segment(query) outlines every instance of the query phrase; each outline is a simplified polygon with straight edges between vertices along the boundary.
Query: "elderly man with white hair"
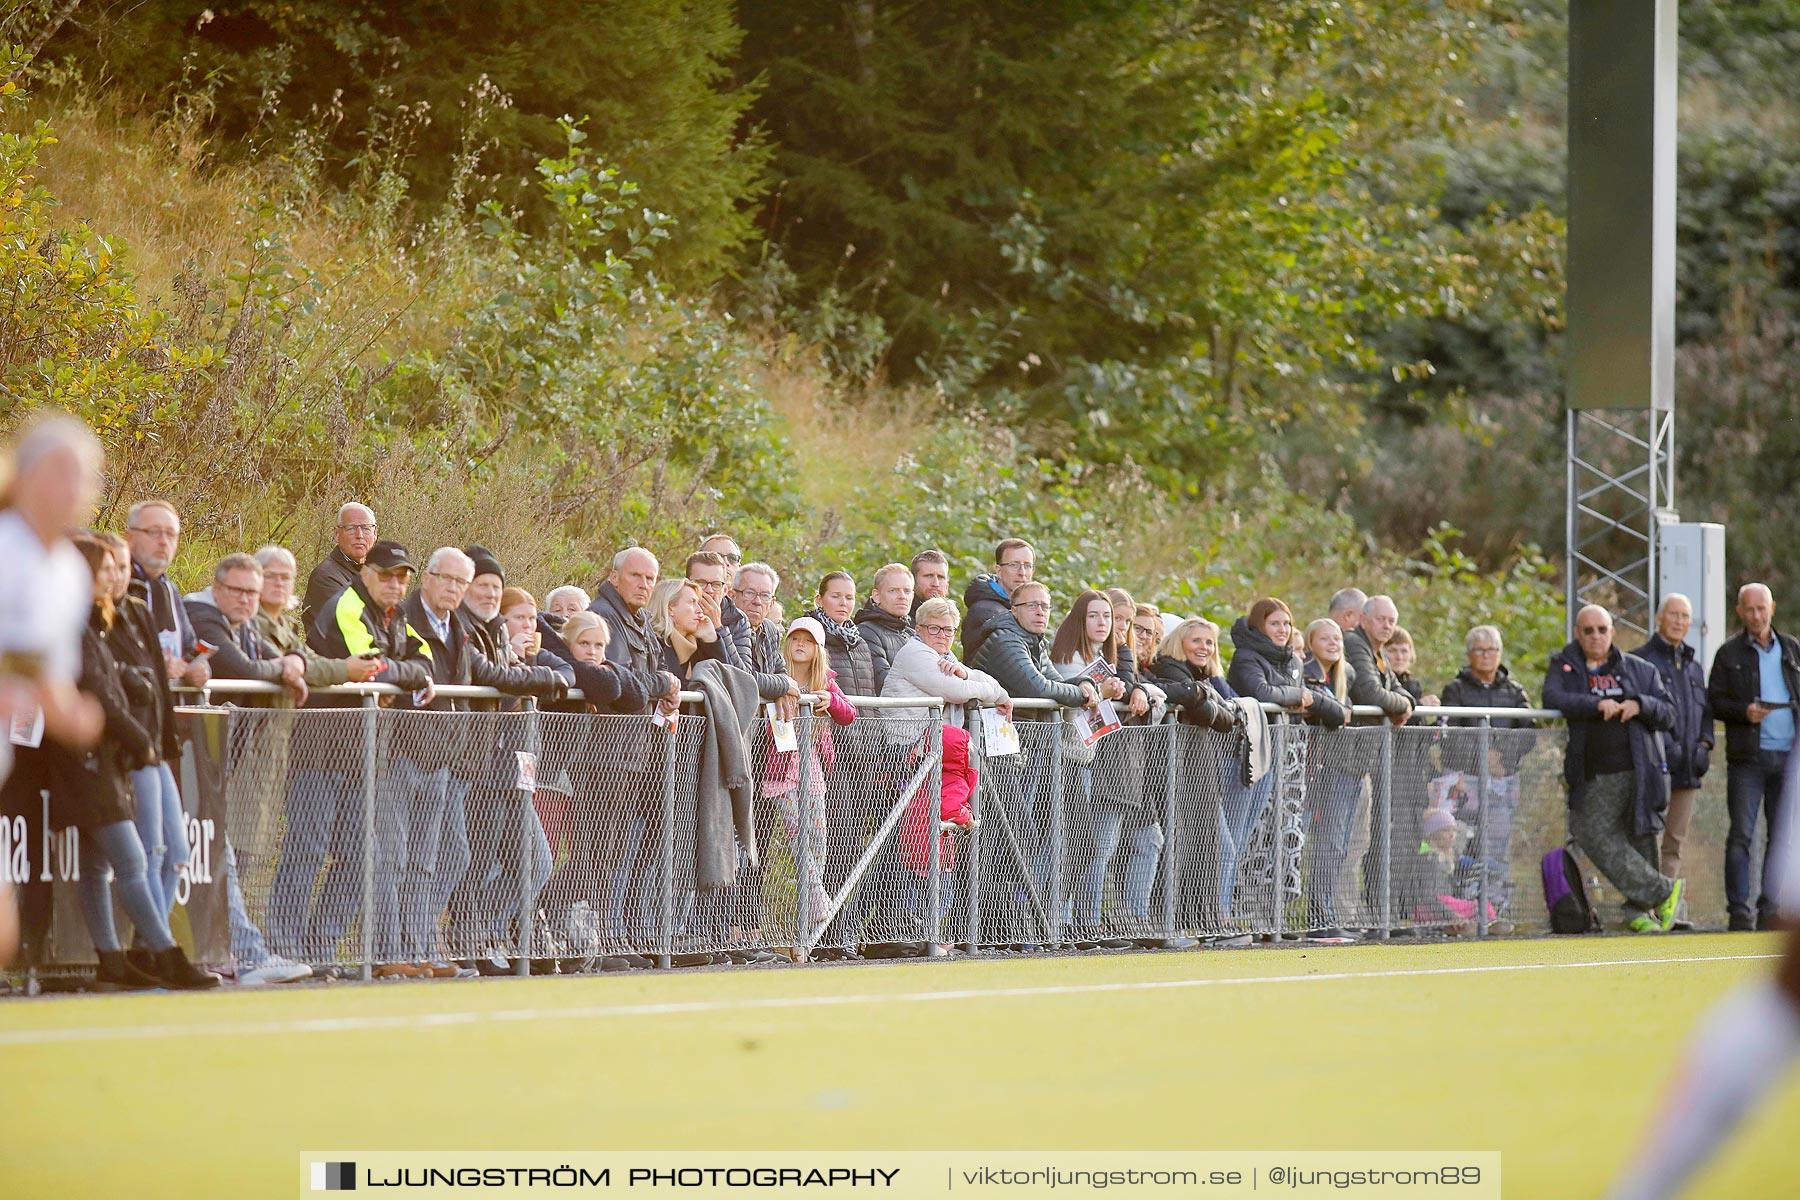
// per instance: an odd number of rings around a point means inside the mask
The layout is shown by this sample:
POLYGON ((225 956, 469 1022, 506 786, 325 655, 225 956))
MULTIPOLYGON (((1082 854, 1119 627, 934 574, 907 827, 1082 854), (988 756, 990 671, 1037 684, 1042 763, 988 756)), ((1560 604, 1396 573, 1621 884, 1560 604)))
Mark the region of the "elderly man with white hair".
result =
MULTIPOLYGON (((1686 641, 1692 622, 1692 605, 1688 598, 1678 592, 1664 596, 1656 614, 1654 631, 1646 642, 1632 652, 1656 667, 1672 697, 1676 724, 1665 740, 1671 788, 1670 803, 1660 844, 1661 871, 1672 878, 1681 876, 1681 850, 1690 830, 1695 806, 1715 741, 1714 724, 1703 667, 1697 660, 1695 648, 1686 641)), ((1684 905, 1677 919, 1677 928, 1690 927, 1684 905)))
POLYGON ((1712 713, 1725 723, 1727 743, 1727 797, 1730 820, 1725 863, 1725 879, 1730 930, 1772 929, 1775 918, 1775 855, 1765 852, 1760 894, 1752 900, 1749 869, 1761 810, 1767 817, 1766 847, 1778 845, 1782 816, 1780 801, 1783 775, 1794 743, 1796 699, 1800 699, 1800 642, 1774 628, 1775 603, 1769 588, 1761 583, 1747 583, 1738 591, 1736 609, 1743 628, 1718 649, 1711 668, 1708 692, 1712 713))
POLYGON ((303 628, 310 628, 319 609, 358 580, 366 557, 378 538, 376 515, 371 508, 358 502, 348 502, 339 509, 334 532, 335 544, 332 551, 311 571, 304 594, 301 616, 303 628))

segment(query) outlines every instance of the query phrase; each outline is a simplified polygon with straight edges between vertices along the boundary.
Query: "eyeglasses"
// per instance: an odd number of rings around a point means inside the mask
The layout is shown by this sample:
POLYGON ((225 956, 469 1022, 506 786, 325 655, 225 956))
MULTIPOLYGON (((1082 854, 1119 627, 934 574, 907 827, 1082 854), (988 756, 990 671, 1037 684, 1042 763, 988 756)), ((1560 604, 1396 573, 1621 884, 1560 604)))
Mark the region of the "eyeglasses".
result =
POLYGON ((725 581, 721 580, 710 581, 692 580, 702 592, 713 594, 723 591, 726 586, 725 581))
POLYGON ((129 527, 129 532, 135 532, 153 538, 172 541, 179 539, 179 530, 165 527, 129 527))
POLYGON ((1582 635, 1599 634, 1610 633, 1610 626, 1585 626, 1578 626, 1577 632, 1582 635))
POLYGON ((956 627, 951 625, 919 625, 919 630, 923 633, 946 637, 955 635, 956 627))
POLYGON ((774 593, 770 591, 739 589, 736 594, 743 599, 747 601, 767 602, 773 599, 774 593))
POLYGON ((354 524, 340 524, 337 528, 341 531, 369 534, 376 531, 377 525, 373 523, 358 523, 354 524))
POLYGON ((472 578, 464 578, 433 571, 427 571, 428 575, 443 582, 465 587, 470 586, 473 582, 472 578))
POLYGON ((1013 605, 1013 609, 1042 611, 1048 612, 1052 606, 1047 602, 1037 601, 1031 602, 1018 602, 1013 605))
POLYGON ((251 587, 240 587, 215 581, 214 588, 231 594, 246 598, 259 597, 262 589, 251 587))
POLYGON ((1485 655, 1488 654, 1500 654, 1501 648, 1497 646, 1477 646, 1471 648, 1469 653, 1485 655))
POLYGON ((741 553, 721 553, 721 557, 729 564, 734 565, 739 565, 743 562, 743 557, 741 553))
POLYGON ((997 564, 999 568, 1022 569, 1031 569, 1034 565, 1034 560, 1012 560, 1014 561, 1004 562, 997 564))

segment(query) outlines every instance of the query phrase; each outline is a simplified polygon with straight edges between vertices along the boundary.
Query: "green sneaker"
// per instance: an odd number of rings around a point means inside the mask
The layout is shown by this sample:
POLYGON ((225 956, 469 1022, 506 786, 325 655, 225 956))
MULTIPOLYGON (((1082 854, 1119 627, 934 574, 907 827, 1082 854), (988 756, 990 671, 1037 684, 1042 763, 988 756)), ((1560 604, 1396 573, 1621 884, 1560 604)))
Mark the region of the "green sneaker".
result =
POLYGON ((1659 922, 1661 930, 1666 931, 1672 929, 1680 912, 1680 906, 1685 888, 1684 880, 1676 879, 1667 898, 1655 909, 1655 916, 1659 922))
POLYGON ((1628 930, 1635 933, 1662 933, 1665 929, 1660 917, 1654 913, 1644 912, 1633 918, 1627 925, 1628 930))

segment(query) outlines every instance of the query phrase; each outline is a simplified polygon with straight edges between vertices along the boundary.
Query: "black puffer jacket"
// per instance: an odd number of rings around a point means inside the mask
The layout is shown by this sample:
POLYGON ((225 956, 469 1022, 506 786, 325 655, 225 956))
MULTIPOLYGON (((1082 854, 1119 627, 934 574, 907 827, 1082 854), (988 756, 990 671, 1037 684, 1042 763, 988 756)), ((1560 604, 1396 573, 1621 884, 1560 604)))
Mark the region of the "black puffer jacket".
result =
MULTIPOLYGON (((974 631, 979 650, 968 665, 993 677, 1012 698, 1047 698, 1066 707, 1081 707, 1087 699, 1078 685, 1062 680, 1050 662, 1045 636, 1027 633, 1007 609, 1001 608, 997 613, 990 609, 987 621, 974 631)), ((1026 717, 1040 717, 1045 714, 1025 713, 1026 717)))
POLYGON ((982 641, 996 627, 994 618, 1011 615, 1010 602, 994 575, 984 574, 975 577, 969 584, 964 597, 964 615, 961 626, 962 660, 972 665, 981 648, 982 641))
POLYGON ((1181 723, 1207 727, 1222 733, 1231 731, 1234 724, 1234 707, 1215 690, 1209 677, 1185 660, 1163 655, 1151 663, 1150 672, 1154 682, 1166 692, 1170 706, 1178 710, 1181 723))
POLYGON ((825 619, 821 610, 815 608, 808 610, 807 615, 819 620, 826 630, 826 647, 829 668, 837 673, 837 682, 840 689, 847 697, 876 697, 881 693, 877 683, 873 654, 867 640, 859 637, 854 646, 825 619))
POLYGON ((896 617, 879 608, 871 598, 856 615, 856 624, 871 655, 876 689, 871 695, 879 695, 894 658, 912 635, 913 623, 911 617, 896 617))
MULTIPOLYGON (((1501 664, 1492 683, 1482 683, 1466 665, 1444 688, 1440 697, 1445 707, 1515 708, 1526 709, 1532 706, 1525 689, 1511 677, 1507 667, 1501 664)), ((1532 728, 1537 724, 1528 718, 1492 718, 1491 723, 1490 745, 1499 750, 1505 775, 1515 774, 1534 741, 1533 735, 1515 732, 1532 728)), ((1466 735, 1447 735, 1441 746, 1441 759, 1446 770, 1479 773, 1479 764, 1476 760, 1477 740, 1466 735)), ((1447 718, 1445 724, 1451 727, 1477 727, 1482 723, 1478 717, 1447 718)))
POLYGON ((1251 627, 1246 617, 1239 617, 1229 631, 1235 652, 1226 680, 1239 695, 1288 708, 1298 707, 1305 688, 1300 657, 1288 647, 1278 646, 1262 632, 1251 627))
POLYGON ((1302 672, 1308 689, 1312 694, 1312 703, 1305 713, 1305 720, 1329 730, 1342 728, 1349 724, 1351 719, 1349 705, 1337 698, 1335 690, 1325 677, 1323 667, 1315 660, 1308 659, 1303 665, 1302 672))

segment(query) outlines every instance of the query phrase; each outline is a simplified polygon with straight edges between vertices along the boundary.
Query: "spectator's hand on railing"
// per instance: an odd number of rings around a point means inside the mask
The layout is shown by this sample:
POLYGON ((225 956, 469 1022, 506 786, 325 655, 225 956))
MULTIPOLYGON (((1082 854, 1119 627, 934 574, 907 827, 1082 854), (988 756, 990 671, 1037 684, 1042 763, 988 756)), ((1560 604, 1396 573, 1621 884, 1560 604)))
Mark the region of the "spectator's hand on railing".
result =
POLYGON ((353 683, 363 683, 373 679, 382 666, 381 659, 374 657, 366 657, 358 655, 347 660, 347 681, 353 683))
POLYGON ((1104 685, 1104 693, 1107 699, 1121 699, 1125 694, 1125 687, 1124 682, 1116 677, 1108 677, 1104 685))
POLYGON ((423 686, 419 691, 418 695, 421 707, 430 705, 434 700, 436 696, 435 682, 428 677, 423 686))
POLYGON ((1085 698, 1083 706, 1089 709, 1096 709, 1100 703, 1101 695, 1099 691, 1089 680, 1084 679, 1079 682, 1079 687, 1085 698))
POLYGON ((1314 707, 1315 697, 1312 689, 1303 687, 1300 703, 1295 707, 1293 711, 1304 712, 1309 711, 1314 707))
POLYGON ((1421 702, 1421 707, 1437 707, 1441 705, 1441 698, 1436 694, 1425 694, 1421 702))
POLYGON ((1001 716, 1003 720, 1010 721, 1013 719, 1014 706, 1012 700, 1009 698, 994 706, 995 710, 1001 716))
POLYGON ((664 683, 664 692, 659 698, 658 708, 665 713, 677 711, 679 707, 679 695, 681 683, 680 679, 671 672, 664 671, 659 673, 664 683))
POLYGON ((1149 701, 1145 692, 1141 689, 1134 689, 1131 695, 1129 710, 1133 716, 1142 716, 1149 710, 1149 701))

